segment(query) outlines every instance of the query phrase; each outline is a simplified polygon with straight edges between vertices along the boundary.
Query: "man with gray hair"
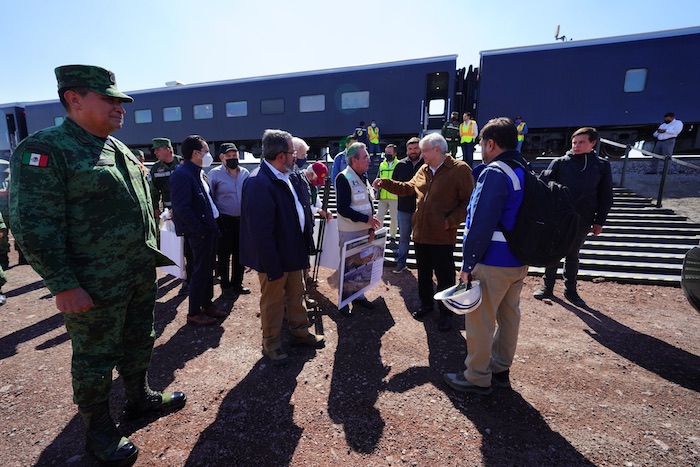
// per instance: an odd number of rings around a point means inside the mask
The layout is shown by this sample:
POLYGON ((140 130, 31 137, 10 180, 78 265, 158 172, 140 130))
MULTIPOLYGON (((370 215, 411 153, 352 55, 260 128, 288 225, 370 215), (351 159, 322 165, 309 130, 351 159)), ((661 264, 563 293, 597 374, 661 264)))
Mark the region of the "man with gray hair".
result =
MULTIPOLYGON (((346 242, 369 234, 371 242, 374 237, 374 231, 380 227, 381 223, 373 212, 371 189, 365 175, 370 163, 370 157, 364 143, 354 143, 347 149, 346 156, 347 167, 337 175, 335 182, 337 201, 338 227, 339 245, 341 250, 346 242)), ((351 302, 355 306, 361 306, 371 310, 375 306, 362 295, 351 302)), ((350 307, 346 305, 338 310, 343 315, 349 316, 351 312, 350 307)))
POLYGON ((281 363, 289 357, 282 348, 281 329, 286 307, 292 345, 303 345, 317 348, 324 347, 325 339, 309 332, 309 322, 306 309, 303 304, 304 287, 303 280, 303 270, 309 268, 309 255, 315 251, 312 237, 313 221, 310 209, 309 192, 300 178, 292 175, 294 171, 296 153, 293 146, 292 137, 287 131, 267 129, 262 138, 262 160, 260 166, 253 171, 243 185, 241 215, 241 262, 257 271, 261 289, 260 308, 263 354, 275 363, 281 363))
MULTIPOLYGON (((470 167, 465 162, 456 160, 447 154, 447 141, 440 134, 431 133, 421 139, 419 146, 425 163, 416 173, 411 180, 405 182, 384 178, 377 178, 373 184, 375 190, 380 188, 401 196, 416 195, 416 210, 412 219, 413 238, 415 247, 418 276, 418 291, 422 308, 411 313, 415 319, 422 318, 434 309, 433 272, 437 279, 437 291, 445 290, 455 284, 455 270, 453 253, 457 236, 457 228, 466 219, 466 210, 474 184, 470 167)), ((437 304, 440 311, 439 330, 443 332, 450 330, 452 326, 451 320, 452 312, 441 303, 437 304)))

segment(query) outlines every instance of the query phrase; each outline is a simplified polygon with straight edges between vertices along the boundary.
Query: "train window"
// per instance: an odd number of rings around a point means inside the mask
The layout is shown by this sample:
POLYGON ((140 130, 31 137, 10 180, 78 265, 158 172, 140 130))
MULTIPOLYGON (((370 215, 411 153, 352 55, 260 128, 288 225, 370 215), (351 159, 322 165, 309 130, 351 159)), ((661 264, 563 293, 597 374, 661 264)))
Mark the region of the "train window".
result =
POLYGON ((136 124, 143 124, 152 123, 152 113, 151 109, 141 109, 134 111, 134 118, 136 124))
POLYGON ((213 119, 213 104, 200 104, 193 106, 193 117, 195 120, 206 119, 213 119))
POLYGON ((644 68, 628 69, 625 74, 624 88, 624 92, 629 93, 637 92, 641 92, 645 90, 648 69, 644 68))
POLYGON ((248 115, 247 101, 238 101, 234 102, 226 102, 225 106, 226 110, 226 117, 243 117, 248 115))
POLYGON ((445 109, 446 103, 445 99, 433 99, 429 101, 428 108, 428 116, 442 115, 446 114, 445 113, 445 109))
POLYGON ((181 121, 182 119, 182 111, 180 105, 175 107, 167 107, 163 108, 163 118, 164 122, 181 121))
POLYGON ((61 117, 55 117, 54 120, 54 125, 57 126, 61 125, 64 122, 65 118, 64 116, 59 116, 61 117))
POLYGON ((316 95, 300 96, 299 101, 299 112, 320 112, 325 111, 325 95, 321 94, 316 95))
POLYGON ((370 91, 354 91, 352 92, 343 92, 341 95, 341 109, 345 110, 350 109, 354 109, 369 108, 370 102, 370 91))
POLYGON ((280 114, 284 113, 284 98, 278 98, 276 99, 264 99, 260 101, 261 106, 260 110, 262 115, 276 114, 280 114))

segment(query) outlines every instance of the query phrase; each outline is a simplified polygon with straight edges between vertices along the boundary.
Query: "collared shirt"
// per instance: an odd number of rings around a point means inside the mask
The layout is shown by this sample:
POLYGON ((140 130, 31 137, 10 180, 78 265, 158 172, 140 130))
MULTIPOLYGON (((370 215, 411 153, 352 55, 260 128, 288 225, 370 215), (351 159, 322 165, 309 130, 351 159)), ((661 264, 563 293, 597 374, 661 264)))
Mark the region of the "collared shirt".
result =
POLYGON ((239 166, 237 176, 234 177, 226 168, 223 164, 211 170, 208 174, 211 190, 211 195, 214 202, 221 213, 228 216, 239 217, 241 214, 241 197, 243 184, 250 174, 248 170, 244 167, 239 166))
POLYGON ((289 177, 291 173, 283 173, 278 170, 273 166, 266 160, 262 161, 266 164, 277 178, 285 182, 289 188, 294 198, 298 217, 300 230, 303 232, 305 223, 305 216, 303 208, 299 200, 296 192, 293 186, 289 177))
POLYGON ((683 123, 678 119, 674 119, 669 123, 663 123, 657 128, 660 130, 666 130, 664 133, 654 132, 653 136, 657 138, 657 140, 662 141, 674 138, 678 136, 682 131, 683 127, 683 123))
POLYGON ((202 169, 200 172, 200 180, 203 186, 204 190, 207 195, 208 200, 211 206, 213 217, 215 219, 219 217, 219 211, 212 199, 210 192, 210 187, 207 181, 206 176, 202 169))

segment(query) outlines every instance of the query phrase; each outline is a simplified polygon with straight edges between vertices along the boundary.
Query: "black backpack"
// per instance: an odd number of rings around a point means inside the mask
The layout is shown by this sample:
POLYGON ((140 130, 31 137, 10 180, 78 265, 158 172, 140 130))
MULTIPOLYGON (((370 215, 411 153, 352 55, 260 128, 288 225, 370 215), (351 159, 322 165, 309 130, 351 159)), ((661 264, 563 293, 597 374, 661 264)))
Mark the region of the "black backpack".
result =
POLYGON ((525 171, 523 200, 517 215, 515 227, 510 232, 501 227, 510 249, 520 261, 530 266, 543 267, 557 265, 564 256, 571 250, 579 229, 579 215, 576 211, 573 200, 567 187, 552 181, 546 182, 517 160, 510 160, 495 161, 488 165, 499 168, 515 182, 518 176, 505 169, 521 168, 525 171))

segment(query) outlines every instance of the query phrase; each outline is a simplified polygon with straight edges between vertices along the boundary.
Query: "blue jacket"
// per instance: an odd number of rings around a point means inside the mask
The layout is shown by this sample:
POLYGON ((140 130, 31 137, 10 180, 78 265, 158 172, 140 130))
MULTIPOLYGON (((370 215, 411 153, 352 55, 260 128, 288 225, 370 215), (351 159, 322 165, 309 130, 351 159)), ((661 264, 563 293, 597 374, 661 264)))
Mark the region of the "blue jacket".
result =
POLYGON ((265 162, 261 162, 260 166, 253 170, 243 186, 241 212, 240 255, 241 263, 267 275, 270 281, 280 279, 284 273, 309 268, 308 255, 314 252, 312 235, 313 219, 310 209, 310 196, 308 188, 298 176, 294 174, 289 178, 304 209, 306 221, 303 234, 300 227, 294 198, 285 182, 277 178, 265 162))
MULTIPOLYGON (((476 264, 480 263, 493 266, 510 267, 518 267, 523 265, 510 250, 499 226, 502 225, 508 231, 514 227, 517 214, 523 199, 523 189, 515 190, 513 183, 508 175, 498 168, 488 164, 480 170, 476 186, 471 196, 467 211, 466 225, 463 242, 463 260, 462 271, 471 272, 476 264)), ((526 165, 525 161, 517 151, 506 151, 495 158, 494 161, 513 159, 518 160, 521 164, 526 165)), ((524 187, 524 169, 518 168, 514 170, 520 183, 520 187, 524 187)))
POLYGON ((177 235, 218 235, 218 227, 212 211, 211 205, 200 179, 201 167, 186 159, 170 176, 170 198, 172 203, 173 215, 177 235))

